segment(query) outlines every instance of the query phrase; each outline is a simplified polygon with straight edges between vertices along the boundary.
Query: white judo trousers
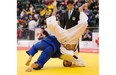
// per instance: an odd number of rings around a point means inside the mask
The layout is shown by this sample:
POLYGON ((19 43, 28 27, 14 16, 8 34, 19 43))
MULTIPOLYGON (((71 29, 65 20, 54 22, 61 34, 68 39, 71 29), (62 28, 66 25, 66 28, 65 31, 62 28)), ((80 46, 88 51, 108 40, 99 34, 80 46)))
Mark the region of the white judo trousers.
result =
MULTIPOLYGON (((87 15, 83 12, 80 12, 80 18, 79 16, 80 20, 78 21, 78 25, 75 26, 71 28, 66 30, 66 29, 61 28, 58 24, 56 20, 56 17, 54 16, 52 16, 46 19, 47 27, 50 32, 54 35, 61 44, 77 44, 79 43, 77 43, 80 37, 81 37, 88 25, 87 21, 88 19, 87 15)), ((68 50, 67 50, 61 45, 61 53, 65 54, 74 55, 74 51, 68 50)))

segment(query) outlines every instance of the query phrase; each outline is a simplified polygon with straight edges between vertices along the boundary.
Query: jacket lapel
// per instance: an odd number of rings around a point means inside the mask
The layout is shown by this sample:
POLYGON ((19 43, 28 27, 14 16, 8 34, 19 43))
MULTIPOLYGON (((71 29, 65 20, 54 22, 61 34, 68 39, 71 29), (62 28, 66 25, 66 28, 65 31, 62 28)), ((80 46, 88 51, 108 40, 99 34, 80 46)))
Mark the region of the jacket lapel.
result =
POLYGON ((66 19, 69 20, 68 15, 68 10, 66 14, 66 19))
POLYGON ((70 17, 70 21, 71 20, 74 13, 74 9, 70 17))

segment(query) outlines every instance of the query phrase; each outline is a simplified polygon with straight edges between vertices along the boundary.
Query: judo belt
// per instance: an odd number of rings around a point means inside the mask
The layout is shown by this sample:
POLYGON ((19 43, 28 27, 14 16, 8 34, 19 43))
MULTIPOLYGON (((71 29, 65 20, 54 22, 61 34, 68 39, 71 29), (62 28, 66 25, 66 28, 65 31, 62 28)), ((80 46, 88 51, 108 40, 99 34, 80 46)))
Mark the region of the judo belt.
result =
POLYGON ((73 50, 74 52, 76 45, 77 44, 62 44, 64 48, 66 48, 68 50, 73 50))

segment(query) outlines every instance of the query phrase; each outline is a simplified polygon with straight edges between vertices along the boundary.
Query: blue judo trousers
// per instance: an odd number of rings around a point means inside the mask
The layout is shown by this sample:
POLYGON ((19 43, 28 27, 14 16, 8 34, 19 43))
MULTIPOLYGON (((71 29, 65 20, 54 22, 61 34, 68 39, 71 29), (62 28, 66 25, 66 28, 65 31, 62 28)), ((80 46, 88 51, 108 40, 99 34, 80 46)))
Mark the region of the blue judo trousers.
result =
POLYGON ((59 42, 58 41, 55 36, 51 35, 48 36, 42 40, 33 45, 30 50, 26 51, 27 54, 30 55, 34 56, 38 51, 38 50, 42 50, 42 52, 35 63, 40 65, 38 66, 40 67, 36 68, 33 69, 38 70, 42 68, 47 61, 51 58, 56 58, 60 57, 61 53, 60 52, 60 46, 61 46, 59 42))

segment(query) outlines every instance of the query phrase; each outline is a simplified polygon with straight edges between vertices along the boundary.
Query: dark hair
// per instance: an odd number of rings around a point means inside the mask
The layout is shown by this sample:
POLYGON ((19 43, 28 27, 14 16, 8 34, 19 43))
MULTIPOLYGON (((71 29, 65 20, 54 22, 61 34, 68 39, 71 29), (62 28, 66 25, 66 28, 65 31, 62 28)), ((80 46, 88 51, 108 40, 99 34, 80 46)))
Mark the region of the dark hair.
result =
POLYGON ((45 30, 46 29, 42 26, 41 25, 41 29, 45 30))
POLYGON ((74 0, 68 0, 67 2, 67 6, 69 4, 74 4, 74 0))
POLYGON ((49 34, 45 29, 43 33, 46 37, 49 36, 49 34))

